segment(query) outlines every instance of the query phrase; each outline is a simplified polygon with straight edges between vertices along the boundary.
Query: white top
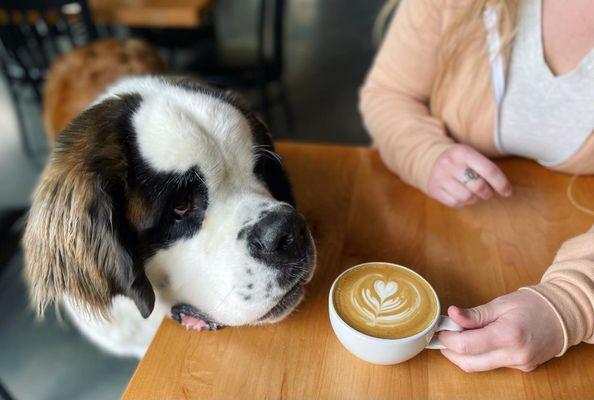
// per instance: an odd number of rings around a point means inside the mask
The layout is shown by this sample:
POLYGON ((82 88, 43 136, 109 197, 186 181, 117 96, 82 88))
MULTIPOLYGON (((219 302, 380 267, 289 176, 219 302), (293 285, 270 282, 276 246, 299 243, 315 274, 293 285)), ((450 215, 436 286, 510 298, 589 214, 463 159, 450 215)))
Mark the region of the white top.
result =
POLYGON ((512 46, 507 76, 508 81, 506 87, 502 58, 498 51, 500 39, 497 30, 497 20, 495 12, 490 9, 485 12, 484 18, 490 55, 492 81, 496 105, 495 144, 501 153, 520 156, 533 159, 546 166, 558 164, 570 159, 592 133, 594 129, 594 49, 587 54, 572 72, 556 77, 545 62, 542 38, 542 0, 521 0, 520 5, 518 30, 512 46))

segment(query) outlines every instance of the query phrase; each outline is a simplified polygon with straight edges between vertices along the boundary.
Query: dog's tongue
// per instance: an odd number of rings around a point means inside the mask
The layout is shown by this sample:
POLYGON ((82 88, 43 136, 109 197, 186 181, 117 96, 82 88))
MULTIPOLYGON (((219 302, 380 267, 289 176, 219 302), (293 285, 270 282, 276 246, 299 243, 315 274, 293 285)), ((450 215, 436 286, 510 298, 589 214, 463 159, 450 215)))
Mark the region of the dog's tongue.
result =
POLYGON ((188 330, 195 330, 199 331, 204 330, 208 330, 209 328, 208 324, 203 320, 199 318, 181 313, 180 314, 181 319, 180 323, 188 330))

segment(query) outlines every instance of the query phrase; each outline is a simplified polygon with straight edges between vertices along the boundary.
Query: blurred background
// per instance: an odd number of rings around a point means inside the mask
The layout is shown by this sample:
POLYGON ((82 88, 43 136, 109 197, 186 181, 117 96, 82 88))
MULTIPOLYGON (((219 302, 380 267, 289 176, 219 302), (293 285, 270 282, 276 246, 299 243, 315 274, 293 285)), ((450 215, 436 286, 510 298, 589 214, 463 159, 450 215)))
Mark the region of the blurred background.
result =
POLYGON ((43 321, 36 321, 27 303, 26 289, 22 277, 22 255, 18 247, 30 195, 47 157, 49 149, 42 123, 43 82, 52 59, 74 47, 105 37, 140 37, 153 45, 174 74, 199 76, 213 84, 241 92, 269 124, 275 139, 353 144, 368 144, 357 109, 357 93, 375 51, 372 41, 372 26, 385 0, 91 0, 84 2, 45 0, 0 1, 0 58, 2 75, 0 79, 0 398, 33 399, 118 399, 136 367, 137 360, 117 358, 102 353, 82 338, 66 318, 61 319, 50 311, 43 321))

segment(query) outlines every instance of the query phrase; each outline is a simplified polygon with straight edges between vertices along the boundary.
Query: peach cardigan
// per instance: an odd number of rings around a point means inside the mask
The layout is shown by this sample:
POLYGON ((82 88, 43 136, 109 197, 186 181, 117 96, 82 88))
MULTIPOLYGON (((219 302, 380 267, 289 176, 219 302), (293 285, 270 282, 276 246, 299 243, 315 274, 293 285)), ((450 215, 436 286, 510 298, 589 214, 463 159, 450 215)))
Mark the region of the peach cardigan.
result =
MULTIPOLYGON (((495 145, 495 133, 498 107, 504 91, 506 60, 496 52, 498 36, 496 15, 488 11, 484 13, 485 39, 483 67, 491 73, 479 79, 489 79, 488 85, 467 85, 467 78, 473 71, 473 60, 462 60, 450 77, 449 86, 432 96, 432 88, 436 74, 437 50, 441 36, 473 0, 404 0, 393 20, 360 93, 360 108, 366 128, 372 137, 386 165, 408 183, 424 191, 433 165, 441 153, 458 142, 468 144, 490 157, 501 156, 495 145), (463 102, 471 90, 479 101, 471 108, 463 102), (444 105, 437 111, 430 106, 437 102, 444 105), (484 86, 488 92, 475 93, 484 86)), ((594 343, 594 229, 565 243, 538 285, 528 288, 545 299, 560 319, 564 333, 564 346, 559 356, 569 347, 583 341, 594 343)), ((594 174, 594 134, 585 143, 572 158, 562 164, 551 166, 554 170, 571 173, 594 174)))

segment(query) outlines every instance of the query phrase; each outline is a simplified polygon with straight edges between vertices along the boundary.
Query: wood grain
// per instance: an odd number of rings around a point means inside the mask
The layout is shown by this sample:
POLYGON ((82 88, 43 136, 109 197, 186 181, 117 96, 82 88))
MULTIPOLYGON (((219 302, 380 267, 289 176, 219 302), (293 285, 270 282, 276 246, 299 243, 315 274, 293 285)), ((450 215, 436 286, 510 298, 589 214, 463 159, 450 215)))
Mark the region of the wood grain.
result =
POLYGON ((117 23, 131 27, 158 28, 194 28, 200 25, 204 17, 211 11, 214 0, 175 0, 171 1, 161 0, 90 0, 89 3, 93 17, 97 22, 106 23, 117 23))
MULTIPOLYGON (((379 260, 401 263, 418 271, 432 283, 440 297, 443 310, 449 305, 472 306, 538 281, 563 241, 587 230, 594 222, 594 218, 583 214, 571 206, 565 194, 569 176, 551 172, 527 160, 509 159, 497 162, 513 183, 514 193, 510 199, 496 199, 465 209, 448 209, 403 183, 383 166, 376 152, 371 149, 284 143, 278 146, 293 181, 300 211, 304 213, 315 237, 319 256, 318 268, 305 300, 296 312, 283 322, 273 325, 220 330, 215 332, 188 332, 171 320, 165 320, 124 393, 123 399, 188 399, 192 398, 301 399, 410 399, 492 398, 521 399, 594 398, 594 346, 580 345, 571 349, 564 357, 552 360, 531 373, 505 369, 473 374, 464 373, 436 351, 425 351, 410 361, 394 366, 377 366, 365 363, 347 352, 334 336, 328 320, 327 296, 331 283, 342 270, 361 262, 379 260)), ((577 199, 594 207, 594 177, 578 179, 575 189, 577 199)))

